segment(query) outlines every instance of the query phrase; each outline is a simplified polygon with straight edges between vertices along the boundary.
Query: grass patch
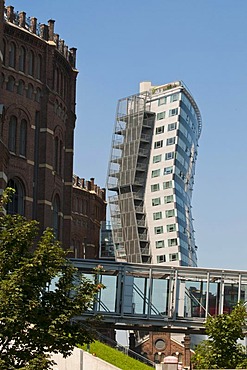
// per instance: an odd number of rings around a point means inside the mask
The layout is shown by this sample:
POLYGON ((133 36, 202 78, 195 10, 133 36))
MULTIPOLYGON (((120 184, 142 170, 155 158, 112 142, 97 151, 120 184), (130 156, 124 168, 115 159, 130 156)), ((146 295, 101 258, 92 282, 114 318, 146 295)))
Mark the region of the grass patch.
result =
MULTIPOLYGON (((90 344, 90 349, 89 353, 93 354, 94 353, 95 353, 97 357, 123 370, 152 370, 153 368, 142 363, 128 356, 121 352, 102 343, 98 341, 94 342, 90 344)), ((87 351, 87 346, 85 345, 79 347, 83 349, 83 350, 87 351)))

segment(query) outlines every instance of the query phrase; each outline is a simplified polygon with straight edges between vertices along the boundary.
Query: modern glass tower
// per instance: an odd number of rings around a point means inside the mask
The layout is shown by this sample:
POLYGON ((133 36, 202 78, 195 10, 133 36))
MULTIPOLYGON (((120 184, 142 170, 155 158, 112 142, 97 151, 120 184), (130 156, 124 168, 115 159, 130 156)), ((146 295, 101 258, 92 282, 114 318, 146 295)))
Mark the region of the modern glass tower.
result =
POLYGON ((196 266, 197 261, 191 205, 198 145, 202 125, 200 112, 195 101, 183 82, 178 81, 158 86, 152 86, 150 82, 141 82, 140 87, 140 93, 123 99, 119 100, 112 142, 112 149, 108 172, 108 181, 109 199, 116 260, 137 263, 149 263, 171 265, 196 266))

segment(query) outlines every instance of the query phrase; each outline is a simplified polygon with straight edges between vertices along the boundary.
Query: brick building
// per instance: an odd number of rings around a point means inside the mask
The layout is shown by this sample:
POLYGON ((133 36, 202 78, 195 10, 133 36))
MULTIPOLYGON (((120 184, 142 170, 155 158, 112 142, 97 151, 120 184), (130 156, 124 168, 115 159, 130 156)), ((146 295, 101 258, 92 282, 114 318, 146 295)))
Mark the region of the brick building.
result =
POLYGON ((76 176, 73 177, 73 191, 72 214, 72 246, 75 258, 84 258, 95 259, 99 258, 100 230, 100 223, 105 220, 106 212, 105 189, 102 189, 94 183, 94 178, 91 178, 89 182, 76 176))
POLYGON ((87 182, 77 179, 73 184, 73 160, 75 119, 76 79, 78 72, 76 68, 76 49, 67 47, 64 42, 54 31, 54 20, 49 20, 47 24, 38 24, 36 17, 28 18, 25 12, 16 13, 12 6, 4 7, 4 0, 0 0, 0 140, 0 195, 7 185, 15 188, 15 194, 12 202, 8 208, 8 213, 19 213, 30 219, 38 220, 42 230, 47 227, 53 227, 55 234, 65 248, 74 247, 75 257, 88 258, 97 258, 99 250, 99 237, 100 221, 105 220, 106 207, 105 198, 105 191, 96 186, 93 179, 87 182), (73 218, 72 222, 72 196, 73 198, 73 218))
POLYGON ((172 337, 170 333, 158 332, 150 332, 145 336, 140 337, 136 341, 133 335, 133 347, 135 351, 143 355, 143 356, 156 363, 160 363, 163 362, 164 358, 168 356, 174 356, 178 358, 178 362, 182 364, 184 368, 186 367, 190 367, 191 356, 194 352, 190 349, 190 336, 185 335, 181 342, 181 335, 178 336, 178 340, 176 340, 176 337, 172 337))

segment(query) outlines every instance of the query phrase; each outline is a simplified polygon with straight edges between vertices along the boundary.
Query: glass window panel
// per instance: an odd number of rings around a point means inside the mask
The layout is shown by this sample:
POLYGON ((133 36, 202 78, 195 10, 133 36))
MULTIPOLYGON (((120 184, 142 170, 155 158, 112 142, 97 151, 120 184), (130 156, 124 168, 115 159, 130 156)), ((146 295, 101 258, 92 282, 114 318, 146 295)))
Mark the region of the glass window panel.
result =
POLYGON ((152 185, 151 186, 151 192, 159 191, 160 189, 160 188, 159 184, 154 184, 152 185))
POLYGON ((153 156, 153 163, 157 163, 161 161, 162 157, 161 155, 155 155, 157 156, 153 156))
POLYGON ((159 126, 161 127, 157 127, 155 132, 156 134, 160 134, 164 133, 164 126, 159 126))
POLYGON ((158 106, 166 104, 167 100, 167 98, 165 97, 163 97, 159 99, 158 102, 158 106))
POLYGON ((185 286, 185 302, 184 300, 185 306, 184 310, 186 318, 187 317, 203 317, 204 319, 206 312, 206 282, 200 281, 186 281, 185 286))
MULTIPOLYGON (((107 308, 110 312, 115 312, 115 307, 116 301, 115 303, 116 297, 116 290, 117 292, 116 286, 117 280, 117 276, 112 276, 102 275, 101 277, 101 281, 106 287, 106 289, 101 289, 100 294, 100 299, 101 301, 107 308)), ((104 311, 106 310, 101 307, 100 311, 104 311)))
POLYGON ((172 187, 172 181, 167 181, 163 183, 163 189, 173 188, 172 187))
POLYGON ((154 228, 155 235, 156 234, 162 234, 163 232, 163 226, 158 226, 154 228))
MULTIPOLYGON (((156 311, 157 311, 164 315, 168 315, 168 309, 169 289, 169 280, 165 279, 153 279, 152 300, 152 304, 154 308, 155 306, 156 311)), ((152 310, 150 314, 153 314, 152 310)))
POLYGON ((154 143, 154 147, 155 149, 160 148, 163 146, 163 140, 159 141, 158 141, 154 143))
POLYGON ((157 120, 160 120, 165 118, 165 111, 158 113, 157 114, 157 120))
POLYGON ((162 219, 162 212, 157 212, 153 213, 153 220, 157 220, 162 219))
POLYGON ((157 248, 161 248, 165 247, 165 245, 164 240, 158 240, 160 241, 156 241, 155 244, 156 248, 159 249, 157 248))
POLYGON ((151 176, 152 178, 160 176, 160 169, 155 169, 157 170, 153 170, 151 176))
POLYGON ((153 198, 152 201, 152 206, 156 206, 161 204, 161 202, 160 198, 153 198))

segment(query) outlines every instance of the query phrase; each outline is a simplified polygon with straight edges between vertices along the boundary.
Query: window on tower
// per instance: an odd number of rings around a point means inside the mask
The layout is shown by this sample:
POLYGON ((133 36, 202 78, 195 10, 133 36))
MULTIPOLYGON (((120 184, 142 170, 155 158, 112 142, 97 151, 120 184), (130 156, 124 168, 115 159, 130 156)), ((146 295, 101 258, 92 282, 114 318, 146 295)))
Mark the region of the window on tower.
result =
POLYGON ((152 184, 151 187, 151 192, 159 191, 160 190, 160 186, 158 182, 157 184, 152 184))
POLYGON ((173 167, 172 166, 164 168, 164 175, 167 175, 173 173, 173 167))
POLYGON ((175 121, 174 123, 168 124, 168 131, 171 131, 176 129, 177 128, 177 124, 175 121))
POLYGON ((156 234, 162 234, 163 232, 163 226, 158 226, 154 228, 155 235, 156 234))
POLYGON ((166 262, 166 256, 164 255, 160 255, 158 256, 157 257, 157 263, 161 263, 166 262))
POLYGON ((161 155, 155 155, 157 156, 153 156, 153 163, 157 163, 161 161, 162 157, 161 155))
POLYGON ((163 97, 159 99, 158 100, 158 106, 166 104, 167 100, 167 97, 163 97))
POLYGON ((162 147, 163 145, 163 140, 159 140, 161 141, 156 141, 154 144, 154 149, 157 149, 162 147))
POLYGON ((157 212, 153 213, 153 220, 158 220, 162 219, 162 212, 157 212))
POLYGON ((175 144, 175 137, 170 137, 172 138, 168 138, 166 144, 167 146, 175 144))
POLYGON ((176 94, 172 94, 170 97, 170 101, 171 103, 176 101, 179 100, 179 93, 174 93, 176 94))
POLYGON ((178 253, 172 253, 174 254, 169 254, 169 261, 172 262, 170 261, 174 261, 178 260, 178 253))
POLYGON ((164 197, 164 203, 166 204, 174 202, 173 201, 173 195, 169 195, 164 197))
POLYGON ((158 240, 160 241, 156 241, 155 244, 156 248, 161 248, 165 247, 165 245, 164 240, 158 240))
POLYGON ((174 109, 169 110, 169 117, 173 116, 178 115, 178 108, 174 108, 174 109))
POLYGON ((157 170, 153 170, 151 176, 152 178, 160 176, 160 169, 155 169, 157 170))
POLYGON ((164 132, 164 126, 161 126, 156 128, 156 132, 154 133, 159 134, 165 133, 164 132))
POLYGON ((160 120, 165 118, 165 113, 167 112, 164 111, 162 112, 157 113, 157 120, 160 120))
POLYGON ((174 158, 174 152, 169 152, 165 154, 165 160, 169 160, 174 158))
POLYGON ((178 245, 177 244, 177 238, 172 238, 174 239, 168 239, 168 245, 169 247, 174 246, 178 245))
POLYGON ((153 198, 152 201, 152 206, 156 206, 161 204, 161 202, 160 198, 153 198))
POLYGON ((172 181, 167 181, 163 183, 163 189, 173 188, 172 187, 172 181))
POLYGON ((176 231, 176 224, 170 224, 166 226, 167 230, 167 232, 172 232, 176 231))
POLYGON ((175 215, 175 210, 173 209, 169 210, 168 210, 164 213, 166 214, 166 218, 174 217, 175 215))

